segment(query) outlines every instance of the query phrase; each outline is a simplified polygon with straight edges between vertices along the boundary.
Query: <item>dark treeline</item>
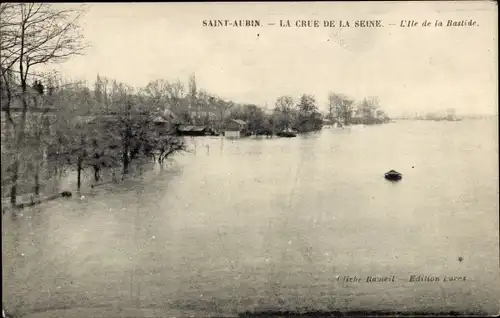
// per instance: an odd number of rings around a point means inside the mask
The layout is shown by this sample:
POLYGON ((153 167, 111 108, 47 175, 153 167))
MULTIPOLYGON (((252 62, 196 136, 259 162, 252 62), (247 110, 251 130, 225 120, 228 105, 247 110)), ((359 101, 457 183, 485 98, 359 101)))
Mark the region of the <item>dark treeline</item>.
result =
POLYGON ((344 125, 369 124, 380 124, 386 122, 390 119, 384 111, 380 107, 380 100, 376 97, 367 97, 358 102, 342 94, 330 93, 328 97, 328 114, 326 115, 327 119, 333 123, 338 123, 344 125))
MULTIPOLYGON (((125 84, 111 81, 109 87, 105 87, 99 77, 93 90, 80 83, 62 83, 61 81, 49 80, 49 89, 40 90, 39 81, 20 95, 27 95, 27 110, 22 142, 18 145, 19 125, 23 115, 18 98, 13 98, 6 109, 15 127, 8 127, 10 122, 2 118, 5 130, 2 136, 2 188, 10 187, 11 200, 14 205, 17 194, 24 192, 33 192, 38 195, 45 181, 72 170, 77 172, 77 184, 80 189, 82 172, 92 169, 96 183, 101 180, 101 172, 107 169, 120 170, 122 178, 128 174, 132 163, 153 160, 161 163, 172 154, 185 149, 184 140, 174 133, 167 113, 153 99, 141 92, 136 92, 125 84), (32 185, 32 190, 23 188, 18 189, 18 184, 24 182, 32 185)), ((9 85, 12 91, 20 86, 15 76, 11 76, 11 81, 3 85, 9 85)))
POLYGON ((291 129, 300 132, 310 132, 320 130, 325 123, 328 124, 352 125, 363 124, 367 125, 384 123, 390 120, 386 113, 381 109, 379 100, 375 97, 368 97, 359 102, 340 94, 330 93, 328 97, 328 110, 326 114, 323 114, 319 111, 316 99, 313 95, 305 94, 296 99, 288 95, 277 97, 273 112, 266 112, 267 109, 254 104, 239 105, 232 103, 233 107, 229 113, 229 118, 239 119, 247 121, 250 132, 258 132, 264 130, 274 132, 291 129))
MULTIPOLYGON (((223 131, 225 122, 234 118, 246 121, 248 134, 274 133, 285 130, 294 130, 298 132, 308 132, 320 130, 325 122, 338 123, 343 125, 382 123, 389 118, 380 110, 377 98, 366 98, 356 105, 354 101, 338 94, 329 94, 329 112, 325 115, 321 114, 314 96, 306 94, 295 100, 290 96, 278 97, 273 111, 254 104, 239 104, 198 89, 194 74, 190 77, 186 89, 181 81, 156 80, 139 89, 135 89, 123 83, 98 75, 93 84, 64 81, 54 77, 45 78, 45 86, 36 79, 24 94, 18 77, 10 75, 9 82, 3 82, 13 91, 18 90, 19 94, 13 97, 27 96, 28 112, 24 133, 25 137, 22 144, 16 145, 18 130, 6 129, 12 133, 4 135, 2 155, 2 185, 11 187, 11 200, 19 193, 17 181, 30 180, 28 189, 21 191, 39 193, 45 180, 68 171, 76 171, 78 188, 81 184, 82 171, 92 170, 95 182, 102 181, 102 172, 110 169, 121 173, 115 177, 123 177, 128 174, 130 166, 133 162, 143 163, 147 159, 161 163, 170 155, 186 149, 184 140, 175 134, 176 125, 209 125, 223 131), (32 109, 46 109, 50 111, 39 112, 38 118, 32 109)), ((9 103, 14 110, 20 99, 11 98, 9 103)), ((10 117, 14 123, 16 114, 10 110, 10 117)))

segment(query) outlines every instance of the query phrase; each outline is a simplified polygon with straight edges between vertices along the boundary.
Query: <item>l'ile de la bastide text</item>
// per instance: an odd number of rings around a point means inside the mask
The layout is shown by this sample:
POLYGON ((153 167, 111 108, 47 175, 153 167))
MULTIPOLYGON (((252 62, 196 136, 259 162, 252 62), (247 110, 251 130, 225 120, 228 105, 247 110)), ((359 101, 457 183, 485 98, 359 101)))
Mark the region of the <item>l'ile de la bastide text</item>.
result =
MULTIPOLYGON (((202 20, 202 27, 261 27, 266 25, 271 26, 275 26, 283 28, 319 28, 323 27, 330 28, 348 28, 352 27, 357 28, 383 28, 386 24, 381 20, 291 20, 285 19, 278 22, 269 22, 265 23, 260 20, 228 20, 202 20)), ((423 27, 470 27, 479 26, 476 21, 471 19, 463 20, 410 20, 400 20, 399 23, 388 23, 389 26, 394 27, 408 28, 423 27)))

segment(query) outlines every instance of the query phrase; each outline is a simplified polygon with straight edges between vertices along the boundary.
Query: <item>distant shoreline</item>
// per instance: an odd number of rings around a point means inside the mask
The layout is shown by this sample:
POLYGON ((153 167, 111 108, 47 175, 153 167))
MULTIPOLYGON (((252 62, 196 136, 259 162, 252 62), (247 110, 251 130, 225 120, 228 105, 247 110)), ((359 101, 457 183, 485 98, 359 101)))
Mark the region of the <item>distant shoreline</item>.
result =
POLYGON ((499 116, 497 115, 471 115, 469 116, 463 116, 459 117, 454 120, 450 120, 445 118, 413 118, 415 117, 409 118, 397 117, 393 117, 392 120, 409 120, 430 121, 451 121, 472 120, 478 120, 493 119, 499 116))

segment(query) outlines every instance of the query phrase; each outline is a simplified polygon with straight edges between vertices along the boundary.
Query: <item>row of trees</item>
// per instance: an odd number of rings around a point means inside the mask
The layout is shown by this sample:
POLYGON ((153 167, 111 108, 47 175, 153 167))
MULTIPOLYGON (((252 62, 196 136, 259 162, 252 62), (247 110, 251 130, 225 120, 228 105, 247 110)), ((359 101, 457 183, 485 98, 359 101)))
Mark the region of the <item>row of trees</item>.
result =
MULTIPOLYGON (((69 170, 77 171, 78 187, 80 187, 82 172, 89 168, 94 171, 95 182, 101 181, 101 170, 108 168, 114 169, 121 168, 122 177, 128 174, 131 163, 145 159, 163 162, 166 157, 178 151, 185 150, 184 140, 172 133, 172 128, 161 110, 144 95, 136 92, 130 87, 116 81, 112 81, 111 89, 105 100, 99 100, 99 94, 80 83, 66 83, 52 88, 50 95, 27 98, 27 110, 23 141, 19 143, 19 129, 2 137, 2 173, 2 186, 10 185, 11 202, 15 204, 19 181, 29 181, 32 185, 32 189, 22 189, 23 191, 39 193, 44 181, 69 170)), ((11 114, 13 122, 18 126, 23 112, 16 111, 11 114)), ((12 105, 17 105, 18 99, 14 99, 12 105)), ((27 95, 33 94, 33 90, 28 90, 27 95)), ((15 81, 8 84, 12 86, 17 85, 15 81)))
MULTIPOLYGON (((294 129, 301 131, 310 131, 320 129, 322 122, 322 116, 319 111, 314 96, 305 94, 296 101, 290 96, 279 97, 276 102, 274 112, 268 114, 263 107, 253 104, 239 104, 197 88, 196 78, 193 74, 189 79, 187 89, 183 83, 178 80, 170 81, 159 79, 150 82, 143 88, 138 89, 135 93, 141 98, 143 102, 153 108, 162 109, 167 108, 175 117, 174 122, 186 124, 198 124, 202 125, 211 124, 216 128, 223 129, 225 122, 230 119, 241 119, 248 123, 248 127, 250 131, 294 129)), ((113 111, 113 101, 117 87, 116 82, 105 77, 97 76, 93 91, 83 85, 78 99, 90 101, 80 110, 80 114, 113 111)))
MULTIPOLYGON (((158 112, 156 105, 142 95, 136 93, 129 87, 124 84, 114 81, 112 93, 107 105, 94 93, 87 99, 92 105, 102 105, 89 116, 79 116, 75 122, 75 111, 69 112, 69 120, 58 121, 62 124, 56 126, 53 145, 58 149, 49 150, 49 155, 53 155, 54 159, 60 163, 66 162, 75 166, 78 172, 87 167, 93 167, 96 182, 100 179, 99 172, 101 168, 121 166, 123 175, 128 174, 130 163, 137 159, 149 158, 162 163, 165 158, 175 152, 185 149, 184 141, 172 134, 171 127, 168 122, 160 116, 163 112, 158 112)), ((58 99, 59 104, 66 105, 68 101, 58 99)), ((72 94, 60 94, 63 98, 72 94)), ((85 99, 76 98, 76 101, 85 101, 85 99)))
MULTIPOLYGON (((189 79, 187 90, 181 81, 177 80, 172 82, 162 79, 152 81, 143 88, 135 90, 128 88, 129 93, 133 91, 142 104, 147 105, 150 110, 167 109, 175 116, 174 122, 186 124, 211 124, 222 129, 225 121, 229 119, 240 119, 246 121, 250 131, 274 130, 295 129, 302 132, 320 130, 324 119, 343 124, 370 124, 386 122, 389 118, 380 107, 380 103, 377 97, 368 97, 359 102, 340 94, 330 93, 328 97, 328 112, 323 116, 318 109, 317 101, 313 95, 304 94, 296 100, 291 96, 280 96, 275 103, 274 111, 268 113, 266 108, 253 104, 240 104, 197 89, 196 79, 193 74, 189 79)), ((124 85, 105 77, 98 75, 92 90, 86 85, 73 84, 70 92, 74 99, 71 105, 78 105, 73 111, 80 114, 87 114, 116 112, 116 106, 115 99, 120 97, 124 85)), ((57 87, 65 87, 60 81, 52 80, 51 83, 57 83, 57 87)))
MULTIPOLYGON (((228 112, 235 104, 220 97, 197 88, 195 74, 190 77, 187 87, 179 80, 170 81, 163 79, 157 79, 149 82, 145 87, 137 89, 128 89, 152 109, 160 110, 168 109, 170 113, 174 115, 177 121, 188 124, 206 124, 216 122, 219 120, 221 125, 224 118, 227 118, 228 112)), ((85 115, 97 113, 109 113, 116 112, 116 103, 113 102, 119 94, 121 84, 114 80, 103 76, 97 75, 96 81, 93 84, 93 88, 86 83, 72 84, 73 91, 71 92, 77 100, 86 101, 78 103, 78 109, 75 105, 72 110, 80 115, 85 115)), ((49 90, 53 91, 53 87, 59 87, 64 86, 60 79, 52 78, 48 80, 49 90)))
POLYGON ((331 121, 346 125, 353 124, 374 124, 386 122, 390 119, 385 112, 380 109, 380 100, 376 97, 368 97, 359 102, 344 95, 331 92, 328 97, 328 113, 326 117, 331 121))
POLYGON ((296 101, 293 97, 287 95, 277 98, 273 113, 266 113, 263 108, 256 105, 236 105, 229 113, 229 118, 241 119, 247 121, 250 131, 271 130, 278 131, 292 129, 302 132, 308 132, 321 129, 323 124, 324 120, 344 125, 357 124, 376 124, 386 122, 390 119, 384 111, 380 109, 380 103, 378 98, 374 97, 364 98, 362 101, 358 102, 341 94, 330 93, 328 97, 328 112, 324 115, 320 113, 316 99, 313 95, 304 94, 296 101))
MULTIPOLYGON (((146 87, 138 92, 125 84, 98 77, 93 90, 89 89, 85 83, 65 82, 52 74, 36 73, 36 65, 62 62, 74 55, 82 54, 87 46, 83 39, 77 21, 82 12, 78 10, 58 9, 47 3, 0 3, 0 55, 1 59, 0 94, 2 113, 2 198, 8 188, 12 206, 17 204, 17 195, 25 191, 39 194, 47 180, 70 169, 76 169, 79 188, 81 184, 81 172, 88 168, 93 168, 96 182, 100 180, 100 171, 104 168, 121 167, 123 177, 129 172, 130 164, 136 160, 147 158, 161 162, 170 154, 186 149, 183 140, 169 133, 168 121, 158 119, 158 103, 151 87, 146 87), (42 86, 40 79, 46 83, 47 89, 42 86)), ((168 86, 169 102, 175 104, 176 88, 168 86)))
POLYGON ((276 101, 274 111, 271 118, 271 121, 274 127, 278 130, 283 130, 294 129, 300 132, 308 132, 321 129, 322 128, 323 120, 321 113, 319 112, 316 100, 313 95, 303 94, 296 103, 291 96, 280 96, 276 101))
MULTIPOLYGON (((159 79, 150 82, 146 86, 135 91, 142 101, 153 109, 168 109, 176 116, 175 122, 186 124, 212 124, 217 128, 223 129, 225 120, 232 119, 240 119, 246 121, 251 132, 256 132, 264 130, 272 130, 295 129, 302 132, 320 130, 324 119, 343 124, 372 124, 386 122, 389 118, 380 107, 380 103, 377 97, 368 97, 359 102, 340 94, 330 93, 328 97, 328 112, 323 116, 318 109, 317 101, 313 95, 304 94, 296 100, 290 96, 280 96, 275 103, 274 111, 268 113, 266 108, 253 104, 238 104, 202 90, 197 89, 196 79, 193 74, 189 79, 187 90, 180 80, 170 81, 159 79)), ((73 93, 79 101, 85 101, 84 105, 80 102, 80 108, 73 110, 81 114, 86 114, 113 111, 113 101, 120 90, 120 84, 113 80, 98 75, 92 91, 86 84, 81 86, 78 94, 73 93)))

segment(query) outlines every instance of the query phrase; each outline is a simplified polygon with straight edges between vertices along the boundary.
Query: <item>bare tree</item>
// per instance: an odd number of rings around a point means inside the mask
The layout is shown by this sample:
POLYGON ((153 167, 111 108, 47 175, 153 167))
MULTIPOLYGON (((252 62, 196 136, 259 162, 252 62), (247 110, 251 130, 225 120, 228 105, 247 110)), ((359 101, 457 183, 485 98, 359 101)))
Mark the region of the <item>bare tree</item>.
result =
POLYGON ((182 103, 181 102, 185 95, 184 89, 184 85, 178 80, 172 83, 167 83, 166 87, 167 97, 167 102, 170 108, 173 112, 177 114, 181 112, 182 103))
POLYGON ((198 91, 197 90, 196 78, 194 73, 190 76, 188 86, 188 91, 189 107, 193 107, 195 102, 197 98, 198 91))
POLYGON ((335 118, 338 122, 340 115, 341 117, 341 110, 342 104, 344 99, 342 95, 331 92, 328 96, 328 109, 329 111, 328 116, 330 120, 334 120, 335 118))
POLYGON ((317 111, 316 101, 314 96, 313 95, 303 94, 297 104, 297 109, 301 115, 306 116, 310 116, 313 112, 317 111))
POLYGON ((18 56, 16 56, 12 53, 9 52, 14 49, 18 38, 14 29, 16 12, 18 4, 12 3, 0 3, 0 89, 2 110, 5 111, 7 118, 6 136, 10 136, 12 131, 10 130, 15 127, 10 108, 13 97, 12 85, 14 84, 13 69, 15 64, 18 60, 18 56))
POLYGON ((167 103, 167 87, 169 84, 168 82, 162 79, 156 79, 158 80, 150 81, 147 85, 143 90, 143 93, 148 100, 154 107, 158 107, 163 106, 167 103))
POLYGON ((82 53, 86 47, 81 34, 81 30, 77 22, 84 11, 72 9, 56 9, 53 5, 46 3, 20 3, 0 7, 0 13, 2 44, 0 53, 2 66, 2 76, 13 71, 16 64, 21 92, 22 111, 16 133, 15 149, 16 153, 12 171, 11 204, 16 204, 19 163, 21 159, 21 148, 25 140, 26 121, 29 102, 27 96, 29 71, 37 65, 63 62, 70 57, 82 53))
POLYGON ((356 108, 356 115, 359 117, 365 118, 369 118, 371 113, 370 105, 366 97, 362 101, 358 102, 358 104, 356 108))
POLYGON ((290 96, 282 96, 277 99, 275 105, 275 118, 276 116, 279 123, 279 125, 286 129, 290 128, 292 121, 292 116, 294 109, 294 99, 290 96))
POLYGON ((2 53, 0 56, 1 68, 0 73, 3 80, 5 74, 10 72, 19 59, 19 54, 15 54, 16 45, 19 40, 19 36, 17 28, 18 23, 16 16, 20 8, 20 4, 12 3, 0 3, 0 52, 2 53))
POLYGON ((233 102, 228 102, 218 97, 211 97, 211 102, 214 106, 217 111, 219 118, 219 128, 220 130, 223 126, 224 121, 227 115, 232 108, 233 108, 234 104, 233 102))
POLYGON ((289 113, 292 111, 294 104, 293 98, 290 96, 282 96, 278 98, 275 105, 278 110, 285 113, 289 113))
POLYGON ((124 85, 119 85, 121 94, 116 100, 118 113, 114 114, 116 122, 113 126, 114 134, 120 139, 122 158, 123 176, 129 173, 129 167, 132 161, 141 157, 154 155, 155 151, 158 155, 158 162, 161 163, 169 156, 179 151, 185 150, 185 145, 183 139, 169 133, 160 133, 155 127, 156 112, 149 107, 141 95, 134 94, 124 85))
POLYGON ((101 105, 103 104, 104 100, 103 87, 103 83, 98 73, 97 76, 96 80, 94 84, 94 97, 96 104, 101 105))
POLYGON ((342 94, 338 94, 333 92, 328 95, 328 104, 329 112, 328 117, 333 120, 347 124, 350 122, 352 116, 354 100, 353 100, 342 94))
POLYGON ((163 110, 167 107, 175 113, 178 114, 182 111, 182 101, 185 96, 184 85, 178 80, 171 83, 165 80, 161 79, 157 79, 148 83, 146 87, 142 89, 142 93, 146 99, 149 104, 156 108, 160 108, 163 110))
POLYGON ((358 104, 357 111, 358 116, 361 116, 366 119, 371 119, 375 118, 376 110, 380 108, 380 103, 378 97, 374 97, 373 96, 365 98, 363 100, 358 104))
POLYGON ((376 113, 376 112, 380 107, 380 101, 378 97, 374 96, 371 96, 367 98, 368 102, 371 112, 371 113, 373 117, 376 113))
POLYGON ((342 100, 342 101, 340 113, 341 118, 343 118, 344 125, 345 124, 350 124, 354 110, 354 100, 352 99, 346 98, 342 100))

